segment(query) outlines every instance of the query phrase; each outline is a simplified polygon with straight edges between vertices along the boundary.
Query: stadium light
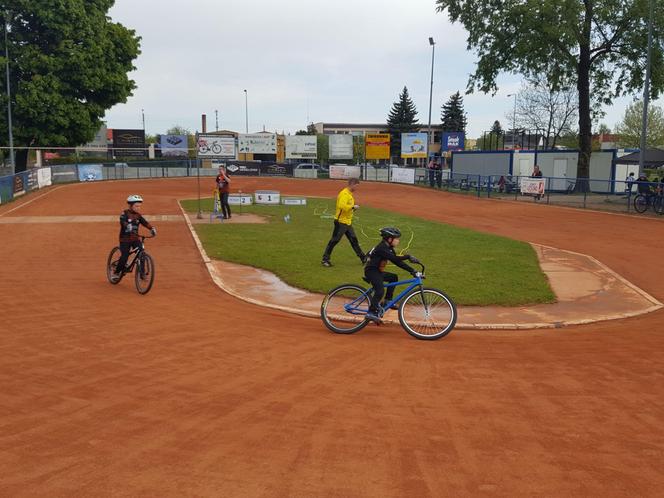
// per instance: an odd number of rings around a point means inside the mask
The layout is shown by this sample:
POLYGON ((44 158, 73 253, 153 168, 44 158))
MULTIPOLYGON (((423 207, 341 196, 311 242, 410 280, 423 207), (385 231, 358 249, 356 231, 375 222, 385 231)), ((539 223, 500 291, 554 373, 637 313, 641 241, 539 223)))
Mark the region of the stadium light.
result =
POLYGON ((646 72, 644 90, 643 105, 642 126, 640 143, 639 166, 639 174, 643 173, 645 166, 645 156, 647 144, 648 107, 649 103, 650 84, 653 35, 654 2, 650 0, 649 1, 648 43, 647 50, 647 55, 646 72))
POLYGON ((8 44, 8 32, 9 12, 5 10, 5 17, 3 22, 4 30, 5 55, 6 63, 6 79, 7 101, 8 128, 10 155, 10 162, 12 169, 12 174, 16 174, 15 154, 14 150, 13 137, 12 111, 11 102, 10 73, 10 68, 8 44))

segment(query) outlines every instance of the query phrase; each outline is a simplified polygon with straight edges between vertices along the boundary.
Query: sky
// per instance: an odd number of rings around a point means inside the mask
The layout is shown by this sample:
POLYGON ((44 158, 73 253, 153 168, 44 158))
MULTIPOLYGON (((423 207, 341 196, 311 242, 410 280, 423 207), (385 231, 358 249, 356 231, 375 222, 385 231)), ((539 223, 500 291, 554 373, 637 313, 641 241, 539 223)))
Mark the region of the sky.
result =
MULTIPOLYGON (((450 24, 446 14, 436 13, 434 0, 284 0, 277 2, 266 0, 117 0, 109 16, 141 35, 141 54, 135 62, 136 70, 129 75, 138 85, 131 98, 107 111, 106 120, 110 128, 141 128, 143 111, 147 133, 163 133, 176 124, 194 131, 201 130, 201 114, 208 114, 208 130, 215 130, 215 109, 219 117, 219 129, 245 130, 245 88, 247 96, 250 133, 263 130, 292 133, 313 122, 385 123, 388 111, 405 85, 417 107, 419 122, 428 123, 432 51, 428 39, 431 35, 436 42, 434 72, 432 123, 440 123, 440 107, 456 91, 464 92, 476 62, 475 54, 465 48, 467 35, 462 26, 450 24)), ((498 119, 507 128, 507 114, 512 114, 514 99, 506 96, 520 89, 522 76, 505 74, 498 79, 499 90, 495 96, 479 93, 464 95, 469 137, 478 137, 498 119)), ((625 106, 633 99, 628 97, 616 101, 602 121, 613 128, 623 115, 625 106)))

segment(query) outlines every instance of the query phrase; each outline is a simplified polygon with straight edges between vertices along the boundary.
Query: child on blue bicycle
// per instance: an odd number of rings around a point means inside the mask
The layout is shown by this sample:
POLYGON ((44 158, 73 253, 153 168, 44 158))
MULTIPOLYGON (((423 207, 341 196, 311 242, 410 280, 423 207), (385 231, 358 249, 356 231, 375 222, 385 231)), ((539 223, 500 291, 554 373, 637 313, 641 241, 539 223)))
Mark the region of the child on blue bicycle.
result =
MULTIPOLYGON (((374 291, 371 297, 371 303, 366 318, 380 324, 379 305, 385 291, 384 282, 393 283, 398 281, 398 275, 383 271, 388 261, 417 277, 418 272, 403 261, 420 262, 415 258, 409 255, 398 256, 394 249, 400 244, 401 233, 398 228, 386 227, 379 230, 383 240, 366 254, 368 258, 365 267, 365 277, 371 284, 374 291)), ((382 304, 383 309, 392 300, 395 286, 387 287, 385 299, 382 304)), ((391 307, 396 310, 396 305, 391 307)))

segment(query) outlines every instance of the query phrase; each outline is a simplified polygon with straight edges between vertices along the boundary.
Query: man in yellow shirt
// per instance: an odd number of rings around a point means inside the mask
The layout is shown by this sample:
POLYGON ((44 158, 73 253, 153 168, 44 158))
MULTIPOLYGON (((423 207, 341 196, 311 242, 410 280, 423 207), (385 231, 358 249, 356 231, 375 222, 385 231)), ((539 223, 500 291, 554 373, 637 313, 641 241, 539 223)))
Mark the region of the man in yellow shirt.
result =
POLYGON ((351 225, 354 211, 359 208, 354 199, 353 193, 359 184, 359 179, 355 178, 351 178, 348 182, 348 186, 339 192, 337 198, 334 225, 332 236, 325 250, 322 260, 322 265, 328 267, 332 266, 330 259, 332 251, 344 235, 347 237, 354 251, 363 263, 366 261, 366 255, 359 246, 359 242, 351 225))

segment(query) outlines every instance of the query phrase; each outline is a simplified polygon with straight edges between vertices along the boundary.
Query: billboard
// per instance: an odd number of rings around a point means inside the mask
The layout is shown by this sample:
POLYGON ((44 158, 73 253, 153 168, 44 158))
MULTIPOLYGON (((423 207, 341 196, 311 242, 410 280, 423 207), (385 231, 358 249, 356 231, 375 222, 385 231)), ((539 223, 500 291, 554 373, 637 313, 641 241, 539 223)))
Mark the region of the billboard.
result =
POLYGON ((339 179, 360 178, 361 174, 361 168, 358 166, 334 165, 330 165, 329 170, 329 178, 334 179, 339 179))
POLYGON ((78 165, 78 171, 79 181, 84 182, 98 181, 103 180, 102 169, 104 167, 100 164, 87 164, 83 165, 78 165))
POLYGON ((365 145, 366 149, 365 154, 366 159, 390 159, 390 134, 384 133, 380 134, 366 134, 365 139, 365 145))
POLYGON ((198 135, 197 146, 197 156, 205 158, 218 158, 235 159, 236 157, 235 142, 235 137, 212 135, 198 135))
POLYGON ((427 158, 427 133, 403 133, 401 136, 401 158, 427 158))
POLYGON ((344 134, 329 135, 329 159, 354 159, 353 140, 353 136, 344 134))
POLYGON ((266 133, 258 133, 254 134, 240 134, 238 137, 239 153, 270 154, 276 154, 277 150, 277 138, 276 134, 266 133))
POLYGON ((46 168, 41 168, 37 171, 38 175, 38 184, 39 188, 43 188, 52 185, 52 175, 51 168, 45 167, 46 168))
POLYGON ((116 157, 147 157, 147 147, 145 141, 145 132, 141 129, 112 129, 113 145, 113 155, 116 157))
POLYGON ((391 168, 391 177, 390 181, 393 182, 398 183, 415 184, 415 169, 411 168, 391 168))
POLYGON ((161 152, 163 157, 188 157, 188 139, 186 135, 160 135, 160 144, 161 152))
POLYGON ((295 136, 286 136, 285 150, 286 152, 286 159, 317 159, 317 135, 297 135, 295 136))
POLYGON ((442 138, 442 151, 455 151, 464 150, 465 146, 465 134, 462 132, 444 132, 442 138))

